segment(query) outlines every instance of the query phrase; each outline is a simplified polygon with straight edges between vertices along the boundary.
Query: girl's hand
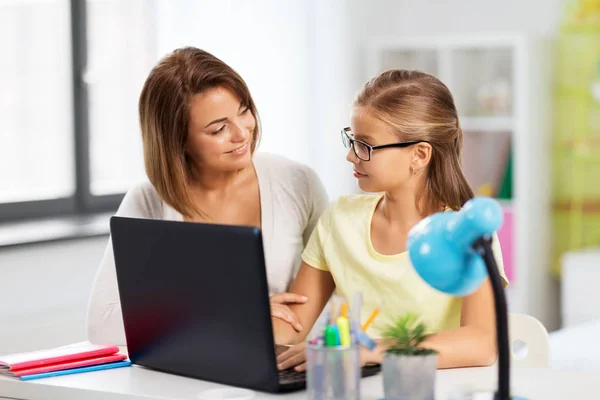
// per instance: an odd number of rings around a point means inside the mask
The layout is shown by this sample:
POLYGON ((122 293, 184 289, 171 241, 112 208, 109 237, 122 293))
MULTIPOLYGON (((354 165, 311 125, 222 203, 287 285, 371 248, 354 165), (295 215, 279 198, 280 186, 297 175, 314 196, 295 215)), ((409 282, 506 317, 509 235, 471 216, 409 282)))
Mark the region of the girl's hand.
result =
MULTIPOLYGON (((306 367, 306 343, 300 343, 289 348, 277 356, 277 366, 279 370, 283 370, 294 367, 295 371, 305 371, 306 367)), ((372 363, 379 364, 382 362, 382 357, 378 347, 371 351, 361 346, 360 349, 360 356, 361 366, 372 363)))
POLYGON ((297 371, 304 371, 306 368, 306 343, 300 343, 295 345, 291 346, 286 350, 277 356, 277 366, 279 370, 285 370, 289 368, 295 367, 294 369, 297 371))

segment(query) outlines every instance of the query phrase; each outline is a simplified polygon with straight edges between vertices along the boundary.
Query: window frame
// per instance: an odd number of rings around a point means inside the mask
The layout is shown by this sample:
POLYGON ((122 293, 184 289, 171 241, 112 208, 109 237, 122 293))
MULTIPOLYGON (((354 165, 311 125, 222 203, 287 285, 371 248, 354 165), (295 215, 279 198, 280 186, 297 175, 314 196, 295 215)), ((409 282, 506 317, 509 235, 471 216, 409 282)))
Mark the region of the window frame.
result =
POLYGON ((70 0, 71 49, 72 99, 72 109, 74 146, 72 150, 74 153, 75 191, 72 196, 53 199, 0 203, 0 223, 21 220, 63 216, 76 216, 113 211, 115 212, 124 197, 124 193, 97 196, 92 194, 90 188, 90 153, 89 100, 88 87, 84 79, 84 75, 87 67, 87 1, 75 0, 70 0))

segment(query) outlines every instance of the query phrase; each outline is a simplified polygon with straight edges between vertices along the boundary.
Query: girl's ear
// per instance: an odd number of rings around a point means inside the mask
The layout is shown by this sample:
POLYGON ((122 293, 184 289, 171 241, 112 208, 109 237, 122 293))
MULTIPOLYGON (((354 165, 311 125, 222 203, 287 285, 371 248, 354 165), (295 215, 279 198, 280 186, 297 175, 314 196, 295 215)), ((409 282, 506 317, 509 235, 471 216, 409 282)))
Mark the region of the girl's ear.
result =
POLYGON ((412 160, 413 168, 418 169, 416 170, 421 170, 426 167, 429 163, 431 159, 432 151, 432 146, 428 143, 423 142, 415 145, 414 146, 413 156, 412 160))

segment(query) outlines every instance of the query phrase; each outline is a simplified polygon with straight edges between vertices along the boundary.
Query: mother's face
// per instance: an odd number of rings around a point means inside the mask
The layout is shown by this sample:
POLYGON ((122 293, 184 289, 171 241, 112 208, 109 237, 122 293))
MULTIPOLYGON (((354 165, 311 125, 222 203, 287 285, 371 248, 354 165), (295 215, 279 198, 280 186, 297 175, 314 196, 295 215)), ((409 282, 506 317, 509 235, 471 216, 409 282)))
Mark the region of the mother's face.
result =
POLYGON ((238 170, 248 166, 251 161, 252 155, 251 149, 256 121, 250 110, 229 90, 221 86, 195 96, 190 100, 189 111, 189 130, 185 149, 187 155, 198 169, 224 172, 238 170))

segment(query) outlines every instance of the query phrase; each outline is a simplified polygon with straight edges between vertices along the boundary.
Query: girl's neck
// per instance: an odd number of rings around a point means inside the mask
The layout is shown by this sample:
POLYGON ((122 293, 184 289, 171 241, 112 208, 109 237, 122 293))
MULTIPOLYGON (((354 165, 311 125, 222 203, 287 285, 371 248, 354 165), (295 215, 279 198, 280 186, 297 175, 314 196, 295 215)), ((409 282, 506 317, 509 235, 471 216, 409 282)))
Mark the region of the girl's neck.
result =
POLYGON ((386 192, 378 207, 382 217, 389 225, 408 231, 425 216, 419 212, 416 201, 416 197, 414 193, 404 192, 394 193, 386 192))

